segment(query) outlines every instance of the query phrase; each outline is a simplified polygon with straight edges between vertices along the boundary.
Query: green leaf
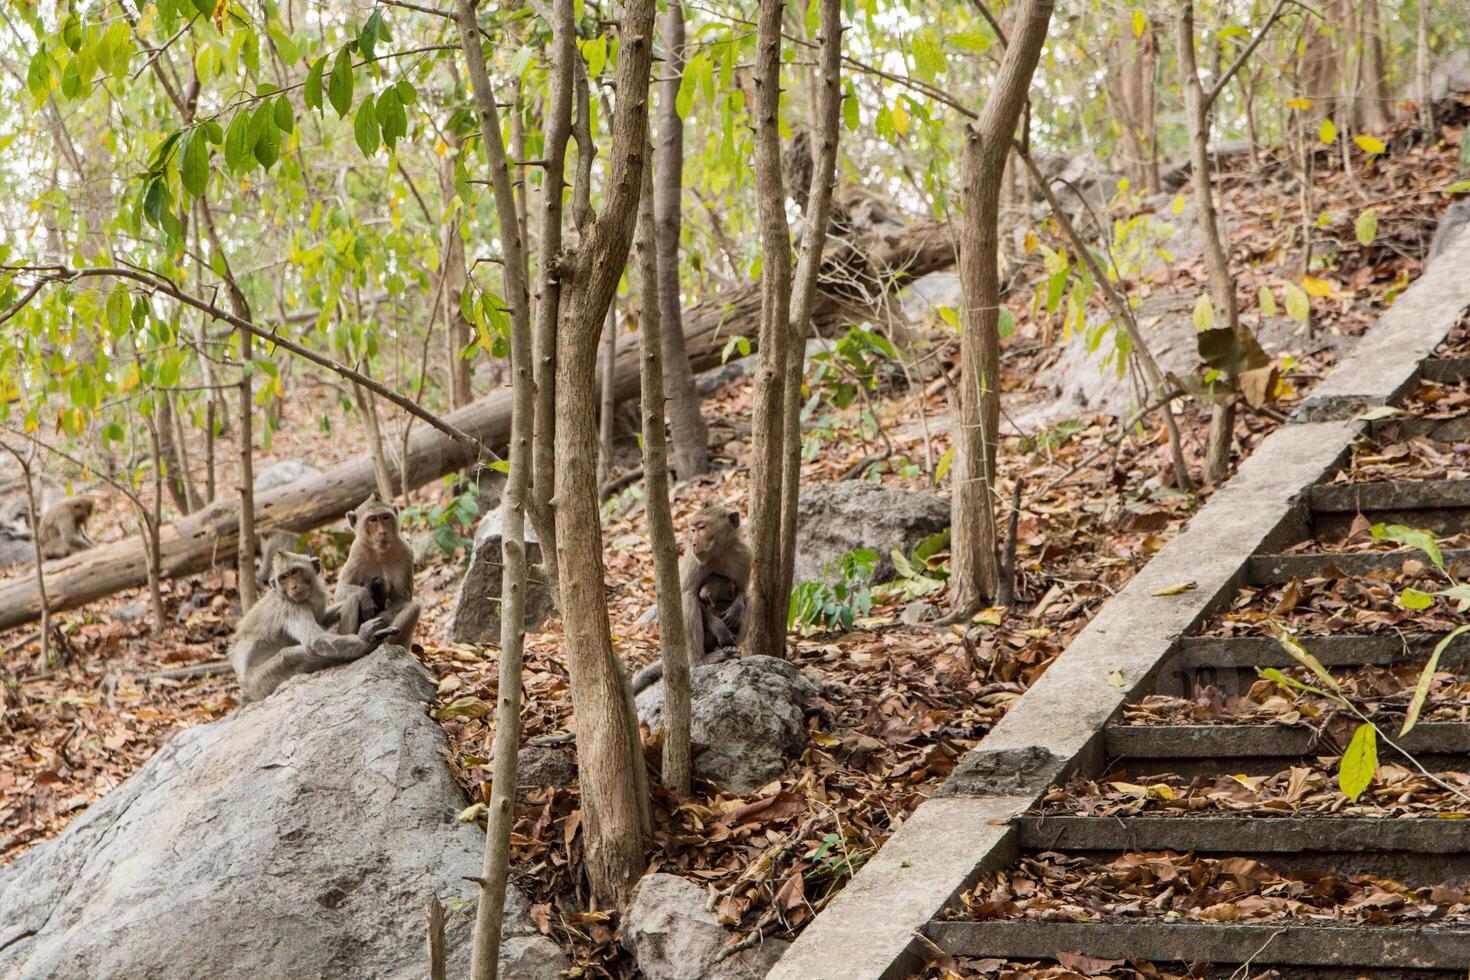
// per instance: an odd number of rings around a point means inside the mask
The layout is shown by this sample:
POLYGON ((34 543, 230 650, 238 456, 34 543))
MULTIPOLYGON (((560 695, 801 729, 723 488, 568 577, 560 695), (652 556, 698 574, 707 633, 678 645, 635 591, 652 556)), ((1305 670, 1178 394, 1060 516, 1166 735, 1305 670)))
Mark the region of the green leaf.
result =
POLYGON ((226 133, 224 147, 226 166, 233 173, 238 174, 254 166, 253 154, 253 142, 251 138, 251 113, 242 110, 236 114, 226 133))
POLYGON ((1470 180, 1463 180, 1451 184, 1444 189, 1442 193, 1447 195, 1470 192, 1470 180))
POLYGON ((30 60, 27 73, 27 87, 33 97, 39 101, 47 95, 50 90, 51 73, 50 56, 43 43, 30 60))
POLYGON ((412 83, 405 79, 401 79, 395 84, 395 88, 400 104, 406 106, 415 104, 417 99, 417 93, 412 83))
POLYGON ((926 28, 913 35, 911 47, 914 58, 916 75, 927 81, 931 81, 946 70, 947 62, 936 36, 932 30, 926 28))
POLYGON ((379 145, 379 127, 373 102, 370 97, 363 100, 356 113, 354 123, 354 137, 364 156, 371 158, 379 145))
POLYGON ((1457 628, 1443 638, 1436 646, 1420 675, 1412 698, 1407 711, 1405 721, 1400 732, 1400 737, 1407 735, 1417 722, 1427 698, 1432 680, 1443 652, 1455 638, 1470 630, 1470 623, 1457 628))
POLYGON ((320 112, 322 108, 322 82, 327 57, 323 56, 313 63, 306 78, 303 95, 304 104, 309 108, 314 108, 320 112))
POLYGON ((1429 532, 1397 524, 1389 525, 1380 523, 1372 526, 1371 533, 1375 540, 1386 540, 1416 548, 1424 552, 1437 568, 1444 569, 1444 557, 1434 535, 1429 532))
POLYGON ((145 191, 143 205, 143 213, 146 220, 155 227, 159 226, 162 214, 168 203, 167 198, 167 191, 161 178, 154 178, 148 185, 145 191))
POLYGON ((328 99, 340 118, 345 116, 351 107, 354 83, 351 59, 349 49, 345 46, 339 50, 328 83, 328 99))
POLYGON ((294 111, 289 100, 285 95, 281 95, 273 102, 273 121, 278 129, 288 133, 294 130, 294 111))
POLYGON ((1410 610, 1420 610, 1429 608, 1433 605, 1434 599, 1432 595, 1410 587, 1405 587, 1398 596, 1398 603, 1402 608, 1410 610))
POLYGON ((952 445, 943 455, 936 466, 935 477, 935 483, 937 484, 941 482, 947 474, 952 464, 955 452, 955 448, 952 445))
POLYGON ((843 112, 844 124, 849 131, 856 131, 860 125, 860 109, 854 86, 850 81, 846 83, 843 101, 843 112))
POLYGON ((374 10, 365 23, 357 39, 359 49, 367 60, 374 59, 374 49, 377 42, 382 24, 382 10, 379 8, 374 10))
POLYGON ((117 285, 108 296, 105 307, 105 315, 114 338, 119 337, 125 332, 129 324, 132 304, 128 292, 125 287, 117 285))
POLYGON ((1259 304, 1262 315, 1267 316, 1273 316, 1277 315, 1278 310, 1276 302, 1269 288, 1265 286, 1261 286, 1259 290, 1259 304))
POLYGON ((1306 293, 1297 285, 1293 283, 1287 283, 1284 287, 1287 313, 1290 318, 1298 322, 1306 323, 1310 316, 1310 301, 1306 293))
POLYGON ((196 128, 190 130, 183 139, 180 154, 180 177, 185 190, 194 197, 202 197, 206 191, 208 179, 208 144, 201 131, 196 128))
POLYGON ((1355 803, 1372 782, 1377 766, 1376 732, 1371 724, 1363 723, 1356 730, 1340 761, 1338 779, 1340 790, 1355 803))
POLYGON ((1355 222, 1355 231, 1357 239, 1361 245, 1368 246, 1374 241, 1378 227, 1378 215, 1376 210, 1370 207, 1361 212, 1355 222))
POLYGON ((280 132, 276 127, 273 117, 273 109, 269 103, 264 103, 255 110, 252 127, 258 134, 253 147, 254 156, 261 166, 268 171, 278 159, 280 151, 280 132))
POLYGON ((587 63, 587 70, 589 78, 596 79, 600 76, 607 63, 608 57, 608 47, 606 35, 599 34, 596 38, 581 43, 582 53, 587 63))
POLYGON ((1307 652, 1288 631, 1276 625, 1272 630, 1279 645, 1302 665, 1307 667, 1336 695, 1340 698, 1340 685, 1317 659, 1307 652))
POLYGON ((1016 326, 1014 316, 1008 308, 1002 306, 999 311, 997 326, 997 330, 998 336, 1002 339, 1010 337, 1014 332, 1016 326))

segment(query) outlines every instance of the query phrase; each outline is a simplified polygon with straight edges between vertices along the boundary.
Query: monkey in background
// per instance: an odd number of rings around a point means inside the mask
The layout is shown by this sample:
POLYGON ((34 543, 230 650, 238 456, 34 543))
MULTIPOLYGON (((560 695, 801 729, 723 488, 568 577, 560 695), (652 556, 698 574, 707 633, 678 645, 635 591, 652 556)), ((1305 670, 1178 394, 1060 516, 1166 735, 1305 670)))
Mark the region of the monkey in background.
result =
POLYGON ((271 587, 238 623, 229 658, 242 686, 242 701, 263 700, 289 677, 360 659, 397 633, 382 617, 363 623, 352 637, 330 633, 320 624, 326 612, 327 592, 321 578, 321 562, 317 557, 281 551, 273 559, 271 587))
POLYGON ((363 623, 376 616, 386 617, 397 630, 395 643, 407 647, 410 643, 422 609, 413 599, 414 562, 412 550, 401 536, 397 511, 374 494, 348 515, 349 525, 357 532, 346 561, 339 573, 335 596, 339 609, 338 630, 345 635, 354 635, 363 623))
POLYGON ((94 503, 89 497, 81 496, 65 499, 46 509, 40 518, 37 532, 40 542, 43 558, 48 559, 58 559, 94 547, 94 543, 86 533, 85 526, 94 511, 94 503))
POLYGON ((260 541, 260 550, 256 563, 256 580, 263 584, 269 584, 270 576, 275 556, 278 552, 291 550, 297 546, 299 536, 295 532, 278 530, 267 533, 260 541))
MULTIPOLYGON (((681 602, 686 640, 691 667, 714 661, 708 654, 736 645, 744 628, 746 599, 752 564, 752 553, 741 529, 739 512, 712 502, 701 508, 690 518, 688 545, 680 564, 681 602)), ((661 679, 663 671, 662 660, 641 670, 632 682, 635 695, 661 679)))

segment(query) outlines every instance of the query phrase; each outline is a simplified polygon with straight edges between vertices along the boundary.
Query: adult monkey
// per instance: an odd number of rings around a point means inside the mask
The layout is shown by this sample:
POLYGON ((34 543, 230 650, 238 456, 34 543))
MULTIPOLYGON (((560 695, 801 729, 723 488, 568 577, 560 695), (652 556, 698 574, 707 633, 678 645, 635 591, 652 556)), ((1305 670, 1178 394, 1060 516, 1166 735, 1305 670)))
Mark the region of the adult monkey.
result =
POLYGON ((398 631, 381 617, 362 624, 356 635, 344 636, 330 633, 320 624, 326 611, 327 593, 320 575, 321 561, 315 557, 283 551, 275 554, 270 588, 238 623, 229 659, 242 685, 242 701, 263 700, 289 677, 356 660, 374 650, 398 631))
MULTIPOLYGON (((680 566, 681 602, 691 667, 713 662, 710 653, 736 646, 745 624, 746 597, 752 564, 752 553, 741 529, 739 512, 714 503, 703 506, 689 521, 689 542, 680 566)), ((634 694, 640 693, 662 677, 663 665, 660 660, 638 672, 633 681, 634 694)))
POLYGON ((94 509, 94 502, 86 496, 65 499, 47 508, 40 518, 37 531, 44 559, 58 559, 94 547, 94 543, 86 533, 85 526, 94 509))
POLYGON ((397 511, 374 494, 348 515, 349 524, 356 533, 346 562, 339 573, 335 596, 340 612, 337 629, 344 635, 355 635, 363 623, 377 616, 387 617, 397 631, 394 643, 408 647, 420 615, 421 607, 413 598, 414 563, 412 550, 401 536, 397 511))

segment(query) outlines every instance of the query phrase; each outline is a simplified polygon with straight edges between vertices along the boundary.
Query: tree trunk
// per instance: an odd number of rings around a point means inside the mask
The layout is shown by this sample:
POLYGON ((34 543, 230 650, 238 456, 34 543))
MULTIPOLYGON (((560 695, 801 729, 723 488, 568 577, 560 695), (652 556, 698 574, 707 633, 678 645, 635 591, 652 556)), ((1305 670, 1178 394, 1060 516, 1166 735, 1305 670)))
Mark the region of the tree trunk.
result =
POLYGON ((170 497, 178 513, 186 515, 191 512, 190 502, 182 478, 182 469, 175 443, 175 430, 172 405, 165 392, 158 391, 156 395, 157 425, 161 460, 167 474, 167 486, 170 497))
POLYGON ((605 323, 600 381, 599 436, 597 481, 600 488, 606 485, 611 466, 613 450, 613 418, 616 405, 614 386, 612 382, 615 369, 616 343, 616 321, 615 304, 610 304, 605 323))
POLYGON ((673 466, 678 478, 686 480, 709 471, 708 435, 687 352, 680 316, 680 237, 683 167, 683 121, 677 112, 677 97, 682 81, 685 59, 685 31, 681 0, 670 0, 663 24, 664 67, 658 102, 658 136, 654 159, 656 183, 652 197, 657 224, 657 252, 663 361, 673 444, 673 466))
POLYGON ((1421 0, 1417 5, 1415 83, 1418 121, 1420 129, 1427 134, 1433 134, 1435 126, 1435 115, 1431 87, 1430 53, 1428 29, 1428 0, 1421 0))
POLYGON ((1390 105, 1392 99, 1387 77, 1382 38, 1382 24, 1378 0, 1363 0, 1363 32, 1362 45, 1365 62, 1365 84, 1362 94, 1361 119, 1363 128, 1380 133, 1391 125, 1392 117, 1390 105))
POLYGON ((997 547, 993 494, 999 413, 999 312, 1001 299, 998 266, 997 203, 1005 161, 1048 28, 1054 0, 1025 0, 1014 8, 1011 32, 992 91, 976 123, 966 127, 962 163, 962 215, 959 234, 960 276, 964 299, 960 386, 951 493, 952 531, 951 605, 955 616, 972 612, 994 597, 998 582, 997 547))
MULTIPOLYGON (((953 235, 947 224, 923 221, 863 242, 852 253, 859 276, 872 277, 858 294, 839 283, 819 281, 813 312, 814 325, 829 326, 843 322, 857 310, 874 312, 866 297, 888 293, 914 279, 952 266, 956 258, 953 235)), ((261 529, 305 531, 339 519, 375 488, 371 459, 366 454, 316 477, 262 494, 253 506, 261 529)), ((111 543, 53 563, 49 575, 53 611, 67 610, 123 589, 146 585, 145 561, 134 540, 111 543)), ((239 555, 239 507, 235 500, 221 500, 173 524, 163 539, 162 576, 190 575, 239 555)), ((692 366, 697 372, 719 366, 729 336, 742 335, 757 341, 761 286, 746 283, 685 311, 683 321, 692 366)), ((415 488, 466 467, 471 461, 463 446, 438 430, 427 427, 414 431, 404 465, 415 488)), ((502 388, 446 416, 445 421, 487 445, 504 445, 510 436, 513 393, 502 388)), ((34 582, 18 581, 0 585, 0 630, 35 620, 41 612, 34 582)), ((623 337, 613 380, 617 399, 636 397, 640 386, 636 338, 623 337)), ((513 324, 518 302, 513 288, 509 291, 513 324)), ((508 169, 505 193, 510 193, 508 169)))
MULTIPOLYGON (((151 461, 153 468, 153 498, 151 504, 151 515, 145 517, 144 522, 149 574, 148 581, 151 611, 150 635, 156 638, 162 635, 167 619, 160 588, 162 507, 163 487, 163 466, 161 457, 159 431, 156 416, 146 416, 145 420, 149 437, 151 461)), ((253 584, 254 576, 252 571, 251 579, 253 584)))
POLYGON ((780 577, 779 598, 780 628, 784 634, 789 618, 789 604, 793 586, 800 484, 801 444, 800 413, 806 339, 809 333, 829 221, 840 130, 841 0, 821 0, 819 11, 820 77, 815 86, 813 110, 813 172, 803 210, 807 223, 796 268, 790 327, 792 333, 783 388, 783 453, 781 485, 780 577))
POLYGON ((661 329, 660 263, 653 167, 645 167, 639 213, 637 248, 643 449, 645 500, 655 567, 660 646, 663 665, 664 729, 662 783, 682 798, 691 792, 690 704, 691 700, 690 659, 684 629, 677 545, 669 501, 668 451, 666 447, 661 329))
MULTIPOLYGON (((440 253, 443 257, 441 295, 444 313, 449 400, 452 408, 462 407, 472 401, 471 364, 460 353, 475 340, 471 326, 462 313, 461 296, 468 282, 464 240, 460 231, 465 215, 463 207, 451 208, 446 204, 440 226, 440 253)), ((447 154, 441 160, 438 172, 442 201, 449 202, 454 194, 454 158, 447 154)))
MULTIPOLYGON (((1217 321, 1239 335, 1241 331, 1234 283, 1230 273, 1228 254, 1222 241, 1213 195, 1212 172, 1209 150, 1210 124, 1209 111, 1198 75, 1194 53, 1193 0, 1183 0, 1180 8, 1177 42, 1181 86, 1184 92, 1185 110, 1190 139, 1192 181, 1212 304, 1217 321)), ((1226 478, 1233 440, 1234 408, 1232 404, 1213 404, 1204 478, 1213 485, 1226 478)))
MULTIPOLYGON (((626 263, 637 214, 646 153, 654 0, 628 0, 620 10, 615 88, 617 93, 602 210, 584 229, 560 325, 556 367, 556 545, 571 692, 577 720, 576 734, 586 846, 585 867, 593 897, 601 905, 624 906, 642 869, 652 827, 642 749, 631 686, 613 647, 606 600, 598 490, 595 478, 596 429, 595 418, 597 344, 604 316, 626 263)), ((559 59, 552 64, 557 77, 570 68, 569 62, 559 59)), ((577 57, 570 43, 565 58, 577 57)))
POLYGON ((395 495, 390 467, 388 461, 375 404, 370 394, 354 382, 351 387, 355 403, 366 427, 369 443, 369 453, 373 463, 376 485, 376 492, 380 500, 387 502, 392 501, 395 495))
MULTIPOLYGON (((237 584, 241 600, 242 614, 253 607, 257 596, 255 567, 256 537, 254 494, 251 362, 253 358, 252 334, 242 328, 238 333, 242 373, 239 392, 239 436, 240 482, 239 486, 237 584)), ((161 573, 161 566, 156 561, 152 566, 155 575, 161 573)))
POLYGON ((179 468, 179 478, 183 485, 184 494, 188 503, 188 512, 191 513, 204 505, 199 493, 193 474, 183 415, 179 410, 173 392, 168 392, 164 397, 168 401, 173 419, 173 431, 179 468))
POLYGON ((1157 60, 1157 40, 1151 26, 1140 36, 1134 36, 1131 23, 1124 23, 1109 45, 1111 55, 1105 79, 1108 96, 1114 106, 1123 135, 1125 173, 1136 191, 1158 191, 1160 184, 1156 141, 1154 78, 1157 60))
POLYGON ((742 644, 744 654, 784 657, 788 603, 782 595, 781 534, 782 527, 781 488, 784 463, 784 391, 787 375, 787 358, 801 354, 790 350, 791 252, 785 205, 779 129, 779 109, 783 0, 759 0, 754 75, 755 97, 751 111, 754 123, 754 177, 762 255, 759 350, 753 400, 750 500, 750 522, 753 562, 749 587, 749 606, 742 644))

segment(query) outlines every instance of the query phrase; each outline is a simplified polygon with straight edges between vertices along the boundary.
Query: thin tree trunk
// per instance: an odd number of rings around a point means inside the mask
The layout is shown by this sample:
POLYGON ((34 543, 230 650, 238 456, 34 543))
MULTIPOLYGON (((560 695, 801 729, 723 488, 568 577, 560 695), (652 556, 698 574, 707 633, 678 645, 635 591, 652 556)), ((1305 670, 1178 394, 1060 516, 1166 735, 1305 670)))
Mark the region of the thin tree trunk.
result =
POLYGON ((616 405, 614 387, 612 383, 615 367, 616 337, 615 302, 610 304, 605 324, 602 354, 599 418, 599 443, 597 481, 600 488, 606 485, 610 470, 613 451, 613 415, 616 405))
POLYGON ((997 200, 1005 161, 1049 25, 1054 0, 1026 0, 1013 8, 1012 28, 992 90, 977 121, 965 128, 962 164, 962 217, 960 225, 960 276, 964 299, 960 390, 951 493, 952 543, 951 605, 955 617, 973 612, 995 596, 998 580, 996 527, 993 494, 999 414, 999 307, 997 200))
POLYGON ((685 30, 681 0, 670 0, 663 22, 662 44, 665 60, 658 104, 658 130, 654 161, 656 171, 653 204, 657 225, 657 248, 663 361, 673 444, 673 468, 678 477, 686 480, 709 471, 708 435, 683 335, 680 296, 680 236, 683 170, 683 124, 676 107, 685 64, 685 30))
POLYGON ((781 594, 782 479, 784 467, 784 395, 788 358, 801 354, 790 350, 791 256, 780 147, 779 110, 783 0, 759 0, 754 75, 754 174, 762 257, 759 347, 754 393, 750 496, 750 522, 753 562, 749 591, 749 611, 743 639, 744 654, 784 657, 788 602, 781 594))
POLYGON ((1382 131, 1391 124, 1390 103, 1391 99, 1385 64, 1382 35, 1382 24, 1378 0, 1364 0, 1364 30, 1363 45, 1366 62, 1366 85, 1363 94, 1363 127, 1373 131, 1382 131))
MULTIPOLYGON (((1240 334, 1238 306, 1227 253, 1222 242, 1213 195, 1212 171, 1209 154, 1210 119, 1194 56, 1193 0, 1183 0, 1180 9, 1177 40, 1180 78, 1190 139, 1193 186, 1212 303, 1217 321, 1240 334)), ((1209 483, 1218 484, 1226 477, 1233 440, 1235 405, 1231 402, 1213 404, 1204 476, 1209 483)))
POLYGON ((181 476, 182 469, 175 443, 175 430, 172 404, 165 392, 157 391, 156 398, 157 422, 161 462, 167 473, 167 489, 176 509, 181 514, 190 514, 192 510, 181 476))
POLYGON ((842 47, 841 0, 821 0, 819 8, 820 77, 814 94, 813 119, 813 172, 804 209, 807 223, 794 277, 790 330, 792 335, 787 360, 783 394, 783 447, 781 505, 779 608, 772 608, 771 614, 780 614, 780 628, 784 636, 793 586, 800 484, 801 444, 800 420, 801 388, 805 357, 805 343, 810 330, 835 181, 841 108, 840 71, 842 47))
MULTIPOLYGON (((241 597, 242 614, 253 607, 257 597, 255 564, 256 548, 256 536, 254 510, 254 488, 251 363, 253 359, 252 334, 240 328, 238 336, 242 373, 239 391, 239 422, 238 426, 240 470, 239 548, 237 562, 237 586, 241 597)), ((156 578, 157 570, 156 565, 150 569, 150 578, 156 578)))
POLYGON ((663 784, 682 798, 691 792, 690 710, 691 706, 690 658, 684 631, 677 545, 669 501, 668 451, 666 447, 661 330, 660 261, 654 202, 655 198, 653 166, 645 166, 637 238, 642 421, 645 500, 655 567, 664 703, 663 784))
POLYGON ((379 498, 384 501, 392 501, 395 495, 391 473, 375 403, 372 398, 360 385, 353 383, 351 387, 355 403, 367 429, 369 440, 369 450, 373 465, 379 498))
POLYGON ((497 730, 486 851, 474 932, 472 975, 475 980, 494 980, 498 974, 498 957, 509 864, 509 839, 513 816, 520 724, 519 714, 526 568, 524 527, 534 434, 534 399, 527 267, 514 190, 472 0, 455 0, 455 18, 473 95, 483 144, 486 150, 503 251, 503 289, 511 310, 512 394, 510 448, 511 466, 503 499, 502 560, 504 564, 500 678, 497 706, 497 730))
POLYGON ((164 395, 170 406, 174 427, 174 440, 179 469, 178 475, 184 489, 185 496, 189 506, 188 512, 192 513, 204 505, 193 476, 186 431, 184 427, 183 415, 179 410, 172 392, 164 395))
POLYGON ((445 953, 445 929, 444 908, 436 895, 431 895, 427 903, 427 952, 429 964, 429 980, 447 980, 445 953))
POLYGON ((27 509, 33 544, 34 566, 41 618, 40 627, 40 650, 42 664, 50 661, 50 635, 51 609, 45 581, 44 562, 39 531, 41 508, 38 503, 32 468, 36 452, 36 444, 32 441, 25 457, 7 445, 7 449, 22 468, 26 487, 27 509))
MULTIPOLYGON (((461 353, 474 340, 471 326, 462 313, 461 296, 467 284, 465 245, 460 229, 465 215, 463 206, 452 208, 446 205, 441 219, 440 236, 440 253, 443 258, 441 273, 442 284, 440 296, 444 312, 448 385, 451 408, 459 408, 473 400, 470 362, 461 353)), ((438 174, 442 201, 449 202, 454 194, 454 159, 447 154, 441 161, 438 174)))
POLYGON ((1435 126, 1435 115, 1431 87, 1430 53, 1428 29, 1428 0, 1419 0, 1417 7, 1415 81, 1418 121, 1420 129, 1427 134, 1433 133, 1435 126))
MULTIPOLYGON (((153 468, 153 494, 151 515, 144 519, 146 539, 146 554, 148 561, 148 581, 151 611, 150 635, 160 637, 165 627, 166 615, 161 593, 160 574, 162 562, 161 557, 161 542, 163 478, 158 421, 155 416, 146 416, 145 420, 149 438, 151 460, 153 468)), ((252 570, 251 579, 253 585, 254 577, 252 570)))

